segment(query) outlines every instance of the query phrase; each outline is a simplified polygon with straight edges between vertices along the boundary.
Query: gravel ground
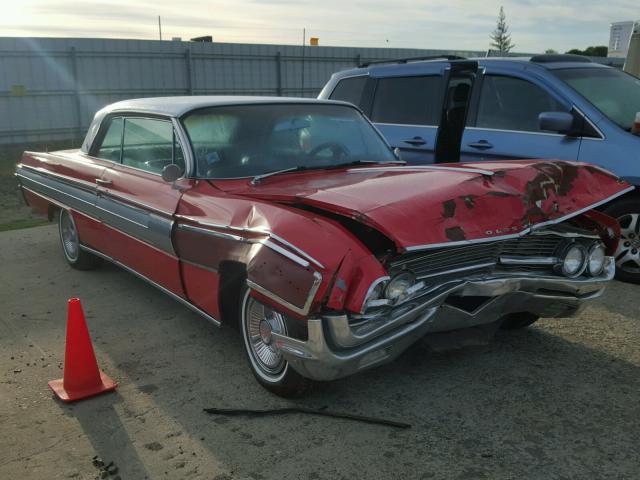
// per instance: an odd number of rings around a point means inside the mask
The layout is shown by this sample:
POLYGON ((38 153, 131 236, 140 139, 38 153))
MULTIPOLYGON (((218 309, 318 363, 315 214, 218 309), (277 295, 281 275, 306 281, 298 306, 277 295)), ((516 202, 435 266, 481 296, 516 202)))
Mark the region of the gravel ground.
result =
POLYGON ((420 342, 393 364, 325 385, 307 398, 292 403, 270 395, 254 382, 233 328, 216 328, 135 277, 110 265, 93 272, 75 272, 64 264, 53 225, 0 233, 0 354, 2 368, 0 372, 0 479, 95 478, 99 473, 91 458, 97 455, 106 462, 114 461, 123 479, 389 479, 637 479, 640 475, 640 335, 638 286, 614 283, 605 296, 575 319, 541 320, 534 327, 516 332, 500 332, 491 344, 435 354, 420 342), (62 375, 67 297, 82 298, 100 366, 121 384, 116 392, 67 406, 53 399, 46 382, 62 375), (333 419, 296 415, 255 419, 214 417, 201 412, 204 407, 270 408, 295 404, 384 417, 413 424, 409 431, 333 419))

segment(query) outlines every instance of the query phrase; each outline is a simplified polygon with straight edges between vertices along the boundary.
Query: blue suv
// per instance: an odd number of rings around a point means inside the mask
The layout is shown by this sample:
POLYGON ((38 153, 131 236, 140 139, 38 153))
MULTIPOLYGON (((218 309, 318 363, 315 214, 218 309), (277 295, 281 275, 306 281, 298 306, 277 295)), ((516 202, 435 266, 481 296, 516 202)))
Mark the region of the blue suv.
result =
MULTIPOLYGON (((525 158, 549 158, 594 163, 611 171, 636 186, 640 185, 640 137, 632 133, 633 124, 640 109, 640 80, 617 69, 591 62, 588 58, 575 55, 541 55, 528 58, 500 58, 466 59, 458 57, 405 59, 365 64, 355 69, 335 73, 320 94, 320 98, 343 100, 358 105, 405 160, 411 164, 478 161, 525 158)), ((603 211, 619 219, 622 230, 622 238, 616 255, 619 279, 640 283, 640 192, 636 190, 604 206, 603 211)))

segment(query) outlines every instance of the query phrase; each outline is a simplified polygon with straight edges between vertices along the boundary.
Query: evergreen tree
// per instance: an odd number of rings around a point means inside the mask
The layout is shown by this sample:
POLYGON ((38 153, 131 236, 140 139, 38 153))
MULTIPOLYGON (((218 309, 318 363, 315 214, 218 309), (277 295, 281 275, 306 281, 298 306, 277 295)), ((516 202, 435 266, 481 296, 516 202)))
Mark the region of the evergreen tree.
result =
POLYGON ((506 16, 504 12, 504 9, 501 5, 496 28, 492 33, 491 38, 492 41, 491 46, 501 54, 508 54, 515 46, 511 41, 511 36, 508 32, 509 28, 506 22, 506 16))

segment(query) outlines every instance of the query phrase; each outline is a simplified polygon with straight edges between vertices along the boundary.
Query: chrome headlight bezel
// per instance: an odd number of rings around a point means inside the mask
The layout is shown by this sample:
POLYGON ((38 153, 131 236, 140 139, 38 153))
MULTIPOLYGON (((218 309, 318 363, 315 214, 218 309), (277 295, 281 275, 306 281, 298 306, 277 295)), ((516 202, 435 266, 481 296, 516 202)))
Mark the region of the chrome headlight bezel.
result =
POLYGON ((581 243, 573 242, 566 246, 561 257, 561 262, 559 268, 561 273, 566 277, 573 278, 580 276, 585 270, 587 266, 588 253, 586 248, 581 243), (569 269, 567 268, 568 264, 567 261, 572 252, 579 252, 581 257, 580 263, 575 268, 569 269))
POLYGON ((605 268, 607 260, 606 249, 604 245, 600 242, 596 242, 590 247, 588 251, 586 263, 588 272, 591 276, 596 277, 602 274, 605 268), (597 251, 602 253, 601 254, 600 264, 595 268, 592 267, 592 263, 594 258, 594 255, 597 251))
POLYGON ((391 303, 395 303, 401 300, 406 296, 408 291, 414 286, 416 281, 415 277, 411 272, 403 271, 393 276, 385 286, 384 295, 391 303), (393 292, 394 288, 398 291, 393 292))

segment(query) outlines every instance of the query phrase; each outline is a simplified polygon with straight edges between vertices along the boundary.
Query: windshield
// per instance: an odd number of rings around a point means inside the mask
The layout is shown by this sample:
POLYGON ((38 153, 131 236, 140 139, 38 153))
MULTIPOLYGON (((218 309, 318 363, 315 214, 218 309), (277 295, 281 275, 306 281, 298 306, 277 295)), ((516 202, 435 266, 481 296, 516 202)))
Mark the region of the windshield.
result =
POLYGON ((624 129, 630 130, 637 112, 640 112, 640 79, 613 68, 577 68, 573 69, 565 69, 553 70, 553 73, 582 95, 610 119, 624 129))
POLYGON ((259 105, 224 106, 201 109, 188 114, 182 120, 192 145, 197 165, 197 176, 201 178, 226 178, 251 177, 270 172, 288 169, 322 168, 345 164, 363 162, 393 162, 397 160, 386 143, 356 109, 345 106, 325 104, 265 104, 259 105))

